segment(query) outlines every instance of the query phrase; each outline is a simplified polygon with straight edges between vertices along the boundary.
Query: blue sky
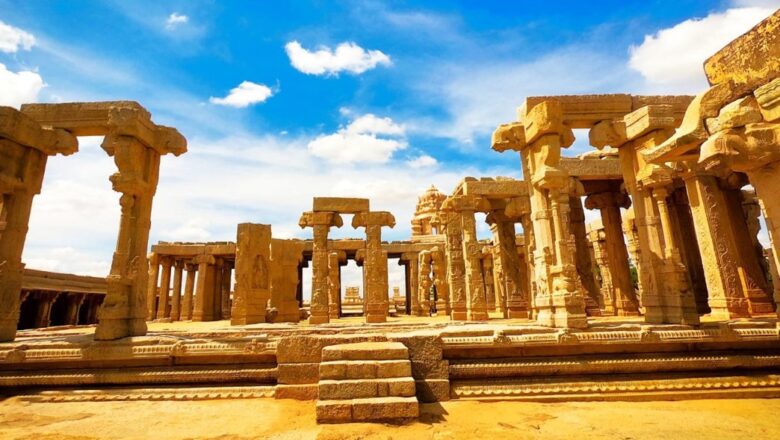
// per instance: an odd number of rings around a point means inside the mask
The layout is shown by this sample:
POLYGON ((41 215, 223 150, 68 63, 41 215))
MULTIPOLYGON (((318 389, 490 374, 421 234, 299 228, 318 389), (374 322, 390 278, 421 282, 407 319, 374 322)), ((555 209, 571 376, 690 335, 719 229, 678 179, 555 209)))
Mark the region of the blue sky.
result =
MULTIPOLYGON (((275 237, 308 237, 296 223, 315 195, 370 196, 373 209, 393 211, 399 225, 384 235, 390 240, 407 238, 416 197, 432 184, 449 193, 463 176, 520 176, 518 155, 493 153, 489 147, 489 135, 498 124, 513 120, 516 107, 529 95, 596 93, 694 94, 707 87, 700 65, 706 57, 774 11, 780 1, 750 1, 370 2, 301 1, 286 2, 144 1, 0 1, 0 104, 16 106, 29 101, 137 100, 151 111, 156 122, 177 127, 189 140, 190 150, 185 156, 164 158, 153 217, 152 240, 234 240, 237 222, 272 223, 275 237)), ((81 151, 72 157, 51 159, 42 193, 36 199, 24 258, 30 266, 82 273, 105 274, 113 251, 119 208, 107 178, 115 169, 95 139, 81 139, 81 151)), ((587 136, 582 131, 568 155, 588 151, 587 136)), ((346 226, 334 236, 359 236, 363 233, 346 226)))

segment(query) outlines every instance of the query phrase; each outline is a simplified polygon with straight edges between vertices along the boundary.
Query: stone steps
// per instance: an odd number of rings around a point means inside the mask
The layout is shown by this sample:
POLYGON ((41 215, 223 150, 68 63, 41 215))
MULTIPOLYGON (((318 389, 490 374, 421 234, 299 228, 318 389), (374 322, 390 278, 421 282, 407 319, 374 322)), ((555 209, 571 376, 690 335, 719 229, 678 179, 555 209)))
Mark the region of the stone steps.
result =
POLYGON ((408 350, 403 344, 395 342, 370 342, 328 346, 322 349, 322 361, 319 368, 320 379, 318 386, 319 399, 316 405, 317 423, 380 422, 400 423, 416 419, 419 414, 419 405, 416 395, 415 382, 412 376, 408 350))

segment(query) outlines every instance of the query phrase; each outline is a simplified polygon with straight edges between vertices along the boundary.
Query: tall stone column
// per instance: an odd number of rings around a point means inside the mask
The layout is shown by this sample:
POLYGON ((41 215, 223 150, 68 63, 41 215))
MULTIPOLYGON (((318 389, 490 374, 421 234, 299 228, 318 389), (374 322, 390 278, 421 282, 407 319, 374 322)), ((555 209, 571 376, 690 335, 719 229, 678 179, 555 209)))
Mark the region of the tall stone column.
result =
POLYGON ((51 307, 61 293, 45 292, 40 292, 36 294, 36 298, 38 301, 38 306, 35 319, 35 328, 44 328, 50 326, 51 307))
POLYGON ((182 302, 181 315, 181 320, 192 320, 193 316, 193 296, 198 265, 186 262, 185 267, 187 273, 184 290, 184 297, 182 302))
POLYGON ((491 247, 494 275, 493 280, 494 284, 495 306, 494 312, 500 312, 502 316, 506 316, 506 273, 502 263, 500 241, 498 237, 499 232, 496 224, 491 222, 490 213, 487 218, 491 230, 493 243, 491 247))
POLYGON ((529 183, 529 193, 534 234, 534 282, 536 289, 535 307, 537 323, 551 327, 578 328, 587 327, 583 289, 578 289, 575 259, 576 247, 569 220, 570 211, 568 189, 568 173, 560 168, 561 149, 569 146, 575 141, 571 128, 564 124, 562 104, 555 100, 541 101, 529 108, 530 103, 526 102, 519 112, 522 122, 499 127, 493 136, 493 148, 500 151, 509 149, 520 151, 524 174, 529 183))
POLYGON ((529 293, 521 278, 521 264, 517 250, 515 228, 515 223, 497 210, 488 214, 487 221, 491 224, 491 228, 494 232, 494 239, 498 248, 498 257, 496 261, 496 266, 501 268, 501 278, 503 278, 503 286, 505 306, 502 310, 505 318, 513 318, 526 319, 529 315, 529 293))
POLYGON ((77 140, 65 131, 45 128, 15 109, 8 107, 0 107, 0 175, 0 342, 12 341, 15 336, 19 317, 20 297, 24 267, 21 259, 28 228, 33 199, 40 192, 48 156, 56 154, 68 155, 78 150, 77 140))
POLYGON ((628 254, 623 235, 622 222, 620 208, 626 208, 630 206, 630 200, 624 192, 602 192, 587 196, 585 204, 587 209, 600 209, 604 229, 606 250, 608 265, 600 269, 610 271, 611 280, 614 289, 616 314, 622 316, 635 316, 639 314, 638 303, 631 278, 628 260, 628 254))
POLYGON ((182 283, 184 263, 181 259, 174 260, 174 267, 173 286, 171 306, 171 311, 170 315, 171 321, 179 321, 181 318, 181 305, 182 283))
POLYGON ((484 283, 484 288, 486 299, 486 306, 488 311, 495 310, 496 306, 496 297, 494 287, 495 284, 494 279, 494 267, 492 254, 487 246, 482 248, 482 256, 481 260, 484 283))
POLYGON ((446 249, 445 253, 446 257, 446 271, 448 279, 449 291, 449 303, 450 315, 452 320, 467 320, 467 306, 465 268, 465 262, 463 252, 463 233, 462 218, 459 214, 452 212, 442 212, 442 219, 445 226, 446 249))
POLYGON ((230 260, 223 260, 221 271, 220 284, 221 282, 220 293, 220 314, 222 319, 230 319, 231 315, 231 304, 232 264, 230 260))
POLYGON ((386 322, 388 310, 388 283, 387 252, 381 248, 381 228, 385 226, 394 227, 395 220, 391 213, 384 211, 376 211, 374 212, 361 212, 354 215, 352 223, 353 228, 364 227, 366 231, 365 258, 364 263, 364 286, 365 316, 366 322, 371 323, 386 322))
POLYGON ((193 263, 198 264, 196 293, 194 299, 192 321, 212 321, 220 319, 217 314, 215 305, 216 281, 216 260, 213 255, 205 254, 201 254, 194 258, 193 263))
POLYGON ((300 228, 313 227, 312 274, 312 287, 310 324, 320 324, 329 322, 328 270, 328 233, 331 226, 341 227, 343 223, 339 214, 334 212, 315 212, 304 212, 299 221, 300 228))
POLYGON ((148 311, 146 319, 150 321, 155 319, 157 314, 157 296, 159 291, 158 284, 160 260, 159 255, 154 252, 148 254, 149 266, 148 280, 147 297, 147 307, 148 311))
POLYGON ((297 240, 290 240, 272 239, 271 246, 271 306, 275 308, 277 312, 274 322, 300 322, 300 306, 297 295, 301 282, 301 264, 303 260, 303 241, 297 240))
POLYGON ((419 315, 421 310, 419 287, 419 277, 418 272, 420 264, 419 261, 419 252, 406 252, 401 254, 401 258, 399 260, 399 264, 403 264, 406 268, 407 291, 406 293, 409 304, 411 315, 419 315))
POLYGON ((430 293, 433 282, 431 278, 431 269, 432 257, 430 251, 424 250, 419 253, 417 258, 419 266, 417 273, 419 278, 418 285, 419 299, 417 302, 418 307, 413 310, 413 314, 416 316, 429 316, 431 309, 430 293))
POLYGON ((431 249, 431 269, 433 280, 433 284, 436 294, 436 307, 437 315, 451 315, 450 296, 450 291, 449 286, 446 259, 443 251, 438 246, 431 249))
POLYGON ((79 312, 86 295, 85 294, 71 293, 68 296, 68 300, 66 312, 65 323, 67 325, 78 325, 79 312))
POLYGON ((462 218, 463 232, 463 252, 466 271, 467 319, 471 321, 477 321, 488 320, 487 307, 485 293, 485 285, 482 273, 481 256, 481 246, 477 238, 475 218, 475 212, 478 201, 468 196, 460 196, 467 199, 461 199, 463 203, 460 207, 460 213, 462 218))
POLYGON ((738 256, 733 232, 728 222, 729 214, 726 210, 728 206, 723 192, 719 185, 716 177, 691 172, 685 179, 698 242, 701 253, 709 295, 709 302, 712 316, 721 319, 730 319, 750 316, 747 298, 742 288, 738 256))
POLYGON ((642 251, 640 248, 638 234, 633 216, 623 219, 623 231, 626 241, 627 250, 631 261, 633 262, 637 275, 637 296, 640 302, 640 307, 642 306, 641 301, 643 295, 642 276, 641 272, 642 268, 640 263, 641 259, 640 255, 642 251))
POLYGON ((612 280, 611 271, 608 270, 609 260, 607 256, 608 252, 603 228, 593 228, 587 233, 593 249, 595 262, 599 269, 601 285, 600 290, 604 308, 605 315, 617 315, 616 297, 612 280))
POLYGON ((163 257, 160 261, 162 268, 159 293, 159 299, 156 318, 159 320, 168 317, 168 305, 171 283, 171 271, 173 260, 169 257, 163 257))
MULTIPOLYGON (((266 309, 271 296, 270 285, 270 275, 271 241, 272 233, 270 225, 243 223, 238 225, 235 267, 236 273, 236 283, 231 313, 231 325, 243 325, 266 322, 266 309)), ((227 286, 229 290, 229 273, 227 286)))
POLYGON ((341 267, 340 263, 339 252, 329 252, 328 257, 328 279, 329 313, 329 319, 338 319, 340 316, 340 304, 341 282, 341 267))
POLYGON ((578 276, 585 292, 586 312, 588 316, 601 316, 600 303, 601 296, 593 275, 593 264, 588 246, 588 242, 586 234, 585 216, 582 203, 580 196, 575 194, 569 196, 569 204, 571 208, 570 223, 571 221, 571 229, 575 239, 576 249, 576 264, 578 276))

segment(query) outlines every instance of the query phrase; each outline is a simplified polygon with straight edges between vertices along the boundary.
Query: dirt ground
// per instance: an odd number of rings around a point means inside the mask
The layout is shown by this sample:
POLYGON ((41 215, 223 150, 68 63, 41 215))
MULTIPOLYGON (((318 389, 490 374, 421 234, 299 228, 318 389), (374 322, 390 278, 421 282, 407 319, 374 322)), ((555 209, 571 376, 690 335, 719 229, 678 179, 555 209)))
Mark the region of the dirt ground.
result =
POLYGON ((33 440, 142 439, 328 439, 434 439, 438 440, 476 438, 492 440, 503 439, 680 439, 780 439, 780 399, 696 400, 673 402, 622 402, 548 403, 463 401, 423 406, 420 421, 404 426, 372 424, 320 425, 315 424, 314 402, 268 399, 196 401, 155 401, 62 403, 32 403, 10 398, 0 402, 0 438, 33 440))

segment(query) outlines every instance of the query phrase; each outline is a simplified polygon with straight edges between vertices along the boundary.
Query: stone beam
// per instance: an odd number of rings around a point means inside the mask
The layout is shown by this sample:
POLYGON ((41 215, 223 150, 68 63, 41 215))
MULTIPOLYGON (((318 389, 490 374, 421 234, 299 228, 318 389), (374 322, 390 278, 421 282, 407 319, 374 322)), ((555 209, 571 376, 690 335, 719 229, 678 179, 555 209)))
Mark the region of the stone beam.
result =
POLYGON ((464 179, 458 186, 462 191, 462 195, 470 195, 479 196, 490 199, 501 199, 525 196, 528 197, 528 189, 526 181, 500 177, 496 179, 488 178, 475 179, 471 178, 464 179))
POLYGON ((704 70, 711 85, 732 82, 747 89, 752 90, 780 76, 780 8, 776 12, 758 24, 749 31, 731 42, 704 62, 704 70))
POLYGON ((62 154, 69 155, 78 151, 78 141, 74 136, 63 130, 44 127, 35 120, 11 107, 0 107, 0 138, 8 139, 18 144, 38 150, 48 155, 62 154))
POLYGON ((369 199, 357 198, 327 197, 314 197, 313 202, 313 211, 318 212, 356 213, 369 211, 369 199))
POLYGON ((620 161, 616 158, 598 159, 565 158, 561 157, 559 168, 568 172, 570 177, 574 177, 580 180, 623 180, 623 177, 620 166, 620 161))
MULTIPOLYGON (((139 104, 133 101, 109 101, 103 102, 69 103, 55 104, 28 104, 22 105, 21 111, 43 125, 66 130, 76 136, 104 136, 111 135, 130 136, 136 138, 146 146, 153 149, 162 155, 170 153, 179 156, 187 151, 187 141, 176 129, 155 124, 151 119, 151 114, 139 104)), ((114 155, 105 146, 109 155, 114 155)))

